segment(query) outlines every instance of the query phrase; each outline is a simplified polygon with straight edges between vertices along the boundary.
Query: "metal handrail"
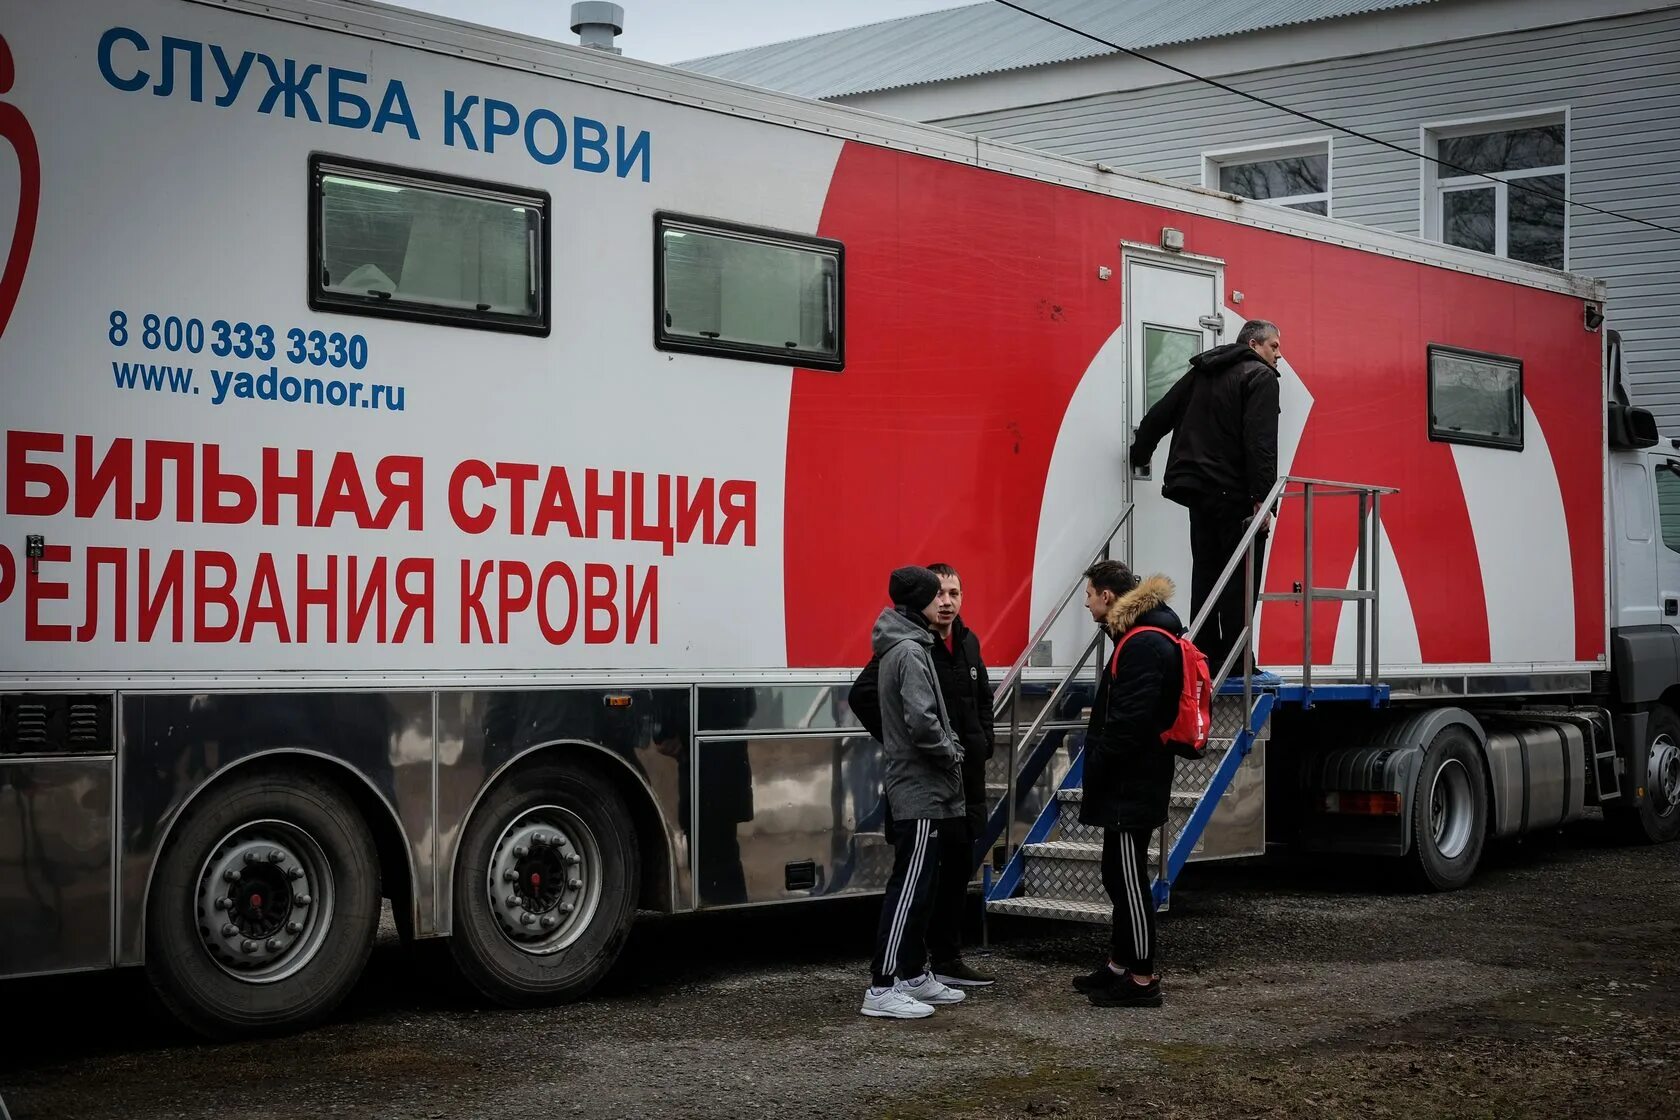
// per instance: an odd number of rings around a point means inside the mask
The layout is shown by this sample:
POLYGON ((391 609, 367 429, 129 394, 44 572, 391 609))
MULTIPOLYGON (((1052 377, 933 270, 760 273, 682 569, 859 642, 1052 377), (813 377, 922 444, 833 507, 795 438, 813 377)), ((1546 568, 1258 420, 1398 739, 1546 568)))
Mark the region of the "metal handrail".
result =
MULTIPOLYGON (((983 855, 991 849, 999 834, 1012 827, 1018 792, 1022 782, 1029 784, 1037 780, 1046 760, 1042 760, 1027 773, 1028 766, 1017 766, 1020 749, 1034 743, 1045 723, 1049 722, 1062 696, 1102 643, 1103 634, 1099 632, 1094 635, 1074 665, 1059 681, 1024 735, 1017 736, 1018 722, 1013 722, 1010 740, 1009 781, 1001 820, 993 822, 992 818, 998 815, 996 811, 989 815, 985 833, 976 844, 974 854, 977 864, 983 861, 983 855)), ((1029 754, 1028 765, 1032 762, 1029 754)))
POLYGON ((1001 718, 1008 703, 1009 694, 1015 689, 1035 649, 1059 620, 1073 598, 1085 585, 1084 570, 1103 557, 1114 537, 1130 518, 1135 508, 1135 503, 1127 502, 1096 548, 1089 553, 1090 559, 1081 567, 1079 575, 1042 623, 1035 630, 1020 655, 1001 679, 994 691, 993 720, 1001 718))
MULTIPOLYGON (((1303 614, 1302 675, 1303 703, 1311 703, 1313 602, 1321 598, 1353 599, 1359 604, 1356 648, 1356 680, 1379 684, 1379 572, 1380 506, 1382 495, 1398 493, 1398 488, 1349 483, 1287 475, 1279 478, 1261 504, 1185 635, 1192 641, 1212 614, 1240 564, 1244 571, 1243 624, 1224 660, 1213 673, 1212 690, 1216 697, 1240 661, 1243 675, 1242 707, 1250 720, 1233 745, 1245 756, 1270 710, 1261 711, 1255 704, 1252 638, 1256 600, 1300 602, 1303 614), (1327 592, 1314 586, 1314 499, 1318 497, 1358 497, 1357 553, 1358 589, 1327 592), (1284 497, 1303 498, 1303 569, 1299 592, 1255 596, 1256 553, 1259 536, 1284 497), (1367 620, 1369 615, 1370 674, 1366 674, 1367 620)), ((1158 903, 1186 860, 1185 833, 1193 845, 1212 813, 1212 806, 1200 802, 1177 842, 1169 849, 1166 823, 1161 826, 1158 848, 1158 903)), ((1228 758, 1204 794, 1203 802, 1221 797, 1235 770, 1228 758)))
POLYGON ((994 689, 993 725, 1008 711, 1010 719, 1008 778, 1004 802, 989 813, 983 835, 977 839, 971 855, 975 866, 981 865, 1001 834, 1007 836, 1006 847, 1013 847, 1014 814, 1021 784, 1035 782, 1048 759, 1041 759, 1034 767, 1030 753, 1024 766, 1021 761, 1021 748, 1034 743, 1067 689, 1103 642, 1100 628, 1070 670, 1059 681, 1023 737, 1019 732, 1018 706, 1023 673, 1035 649, 1061 617, 1085 583, 1084 570, 1104 557, 1113 539, 1132 516, 1136 503, 1127 501, 1080 569, 1080 573, 1035 630, 1021 653, 994 689))
POLYGON ((1232 578, 1237 568, 1252 551, 1252 546, 1269 520, 1290 481, 1287 475, 1279 478, 1260 504, 1264 511, 1264 517, 1259 511, 1250 519, 1250 523, 1202 606, 1185 632, 1185 638, 1193 642, 1216 608, 1219 597, 1232 578))
MULTIPOLYGON (((1263 512, 1256 512, 1231 556, 1185 633, 1185 638, 1193 642, 1213 613, 1222 594, 1240 565, 1251 569, 1255 542, 1284 497, 1303 496, 1308 507, 1304 521, 1304 566, 1302 592, 1282 594, 1279 599, 1295 599, 1302 602, 1310 626, 1310 601, 1318 596, 1310 581, 1313 548, 1311 506, 1315 491, 1330 491, 1320 496, 1355 496, 1361 499, 1361 533, 1360 564, 1364 564, 1365 499, 1371 499, 1375 511, 1382 495, 1399 493, 1398 488, 1341 482, 1287 475, 1279 478, 1260 504, 1263 512), (1288 492, 1289 485, 1302 485, 1301 492, 1288 492)), ((1233 644, 1232 653, 1218 669, 1213 682, 1216 692, 1228 677, 1238 654, 1247 649, 1246 640, 1253 630, 1251 585, 1245 610, 1245 625, 1241 640, 1233 644)), ((1310 633, 1303 653, 1310 651, 1310 633)), ((1255 573, 1248 571, 1246 575, 1251 584, 1255 573)), ((1362 642, 1359 654, 1362 659, 1364 652, 1362 642)))
MULTIPOLYGON (((1372 519, 1380 526, 1380 497, 1399 492, 1394 488, 1286 475, 1279 478, 1265 496, 1184 636, 1192 641, 1213 615, 1219 599, 1240 567, 1244 570, 1244 627, 1213 679, 1216 695, 1241 660, 1243 672, 1243 710, 1255 716, 1253 651, 1249 641, 1254 629, 1257 541, 1285 497, 1302 497, 1305 505, 1302 591, 1259 598, 1300 601, 1304 607, 1303 682, 1310 693, 1312 602, 1319 598, 1351 598, 1359 601, 1358 678, 1366 679, 1366 615, 1370 613, 1370 681, 1376 683, 1379 662, 1376 619, 1378 562, 1368 563, 1367 534, 1371 537, 1370 553, 1376 551, 1377 530, 1369 526, 1372 519), (1358 591, 1329 592, 1316 588, 1312 582, 1314 496, 1356 496, 1359 500, 1358 591), (1365 588, 1369 569, 1371 588, 1365 588)), ((1024 735, 1020 735, 1017 711, 1021 672, 1035 647, 1050 630, 1084 582, 1082 573, 1042 625, 998 688, 993 722, 1011 709, 1011 724, 1008 792, 1004 804, 994 808, 975 854, 977 864, 1006 829, 1012 836, 1019 787, 1036 781, 1049 758, 1034 755, 1032 748, 1045 724, 1054 717, 1058 702, 1101 645, 1106 632, 1100 627, 1074 665, 1065 673, 1024 735)), ((1128 502, 1093 557, 1099 559, 1136 507, 1128 502)), ((1160 875, 1169 884, 1169 848, 1164 824, 1159 849, 1160 875)), ((1204 822, 1212 810, 1198 806, 1204 822)), ((1253 728, 1240 737, 1252 743, 1253 728)), ((1177 855, 1179 865, 1187 853, 1177 855)))

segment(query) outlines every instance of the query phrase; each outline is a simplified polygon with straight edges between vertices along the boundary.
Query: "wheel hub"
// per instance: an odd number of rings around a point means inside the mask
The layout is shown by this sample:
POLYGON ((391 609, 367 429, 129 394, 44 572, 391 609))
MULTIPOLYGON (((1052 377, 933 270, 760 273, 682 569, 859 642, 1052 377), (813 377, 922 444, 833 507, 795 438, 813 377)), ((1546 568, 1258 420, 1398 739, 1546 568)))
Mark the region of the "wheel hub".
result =
MULTIPOLYGON (((265 938, 283 931, 285 922, 292 912, 294 904, 292 887, 282 869, 284 864, 271 864, 265 861, 250 868, 229 887, 225 895, 229 904, 228 912, 230 919, 246 937, 265 938)), ((300 879, 299 884, 307 894, 308 884, 300 879)))
POLYGON ((1429 823, 1436 852, 1446 859, 1456 859, 1470 844, 1474 810, 1469 776, 1461 761, 1449 758, 1436 773, 1429 796, 1429 823))
POLYGON ((1680 804, 1680 747, 1667 734, 1660 735, 1652 742, 1649 753, 1646 786, 1659 816, 1665 816, 1680 804))
POLYGON ((292 974, 314 956, 330 923, 332 911, 332 881, 324 853, 311 836, 292 825, 276 821, 249 822, 228 834, 212 851, 201 868, 196 908, 201 943, 214 961, 227 973, 251 982, 270 982, 292 974))
POLYGON ((575 814, 556 806, 543 806, 523 812, 504 830, 491 855, 486 882, 489 904, 501 933, 520 949, 537 954, 552 953, 574 942, 587 926, 599 902, 601 857, 593 834, 575 814))

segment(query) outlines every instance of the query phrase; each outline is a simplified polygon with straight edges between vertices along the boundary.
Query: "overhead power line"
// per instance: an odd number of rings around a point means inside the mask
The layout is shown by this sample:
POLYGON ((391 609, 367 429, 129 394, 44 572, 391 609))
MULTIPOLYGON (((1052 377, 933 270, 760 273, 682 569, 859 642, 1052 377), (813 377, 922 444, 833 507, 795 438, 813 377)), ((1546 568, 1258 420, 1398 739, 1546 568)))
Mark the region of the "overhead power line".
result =
POLYGON ((1501 178, 1494 174, 1479 172, 1371 135, 1243 90, 1142 53, 1009 0, 993 0, 1005 7, 1187 78, 1284 113, 1417 159, 1424 160, 1463 176, 1474 176, 1516 190, 1568 206, 1680 236, 1680 229, 1632 215, 1586 203, 1529 185, 1521 180, 1501 178))

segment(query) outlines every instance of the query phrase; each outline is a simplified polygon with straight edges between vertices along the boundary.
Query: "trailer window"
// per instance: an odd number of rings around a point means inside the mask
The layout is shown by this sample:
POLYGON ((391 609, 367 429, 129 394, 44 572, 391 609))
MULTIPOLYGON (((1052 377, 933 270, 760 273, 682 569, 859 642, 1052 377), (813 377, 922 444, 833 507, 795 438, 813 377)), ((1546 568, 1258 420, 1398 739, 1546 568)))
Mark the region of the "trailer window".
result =
POLYGON ((1428 349, 1430 432, 1431 440, 1516 450, 1523 448, 1523 411, 1522 364, 1520 359, 1480 353, 1432 344, 1428 349))
POLYGON ((836 371, 843 367, 842 316, 842 247, 839 242, 659 213, 655 229, 655 343, 658 349, 701 353, 836 371))
POLYGON ((549 327, 547 264, 549 198, 546 194, 386 167, 316 158, 312 163, 310 307, 319 309, 438 322, 459 326, 547 334, 549 327))

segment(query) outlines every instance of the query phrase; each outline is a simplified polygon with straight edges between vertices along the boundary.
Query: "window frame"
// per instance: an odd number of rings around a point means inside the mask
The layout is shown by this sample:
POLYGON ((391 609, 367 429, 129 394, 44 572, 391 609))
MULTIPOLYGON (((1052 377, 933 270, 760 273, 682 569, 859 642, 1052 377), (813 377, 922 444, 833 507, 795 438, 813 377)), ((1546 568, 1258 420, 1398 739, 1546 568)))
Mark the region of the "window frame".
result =
POLYGON ((1446 344, 1432 342, 1427 344, 1426 369, 1427 412, 1429 441, 1520 452, 1524 451, 1526 398, 1523 361, 1520 357, 1470 349, 1446 344), (1515 365, 1517 376, 1517 391, 1519 406, 1516 417, 1516 436, 1511 438, 1443 429, 1437 426, 1433 359, 1438 354, 1515 365))
MULTIPOLYGON (((1145 412, 1159 401, 1148 401, 1148 354, 1149 332, 1153 330, 1161 333, 1188 337, 1194 340, 1192 351, 1192 357, 1199 351, 1204 342, 1204 332, 1200 329, 1194 329, 1144 320, 1139 325, 1141 330, 1140 341, 1144 357, 1143 368, 1145 407, 1145 412)), ((1162 394, 1163 399, 1189 370, 1185 368, 1173 382, 1162 394)))
MULTIPOLYGON (((1427 239, 1444 244, 1444 200, 1447 193, 1478 188, 1495 189, 1495 257, 1514 261, 1508 254, 1509 181, 1562 174, 1564 182, 1563 195, 1572 198, 1572 119, 1569 105, 1429 122, 1420 125, 1419 152, 1426 158, 1420 159, 1420 228, 1427 239), (1447 174, 1437 163, 1440 140, 1497 132, 1562 125, 1564 150, 1562 165, 1516 171, 1469 175, 1447 174)), ((1571 214, 1566 203, 1563 214, 1563 271, 1568 271, 1571 263, 1571 214)), ((1480 252, 1466 247, 1465 252, 1480 252)))
POLYGON ((1680 482, 1680 462, 1665 456, 1654 461, 1650 472, 1652 497, 1655 513, 1652 522, 1652 533, 1659 540, 1667 551, 1680 555, 1680 549, 1669 541, 1663 515, 1664 509, 1661 479, 1665 473, 1673 475, 1680 482))
POLYGON ((307 303, 311 310, 545 337, 551 334, 553 296, 552 273, 553 214, 552 197, 548 191, 441 173, 399 165, 316 152, 310 155, 308 186, 308 258, 307 303), (395 185, 408 185, 473 198, 536 208, 540 219, 538 279, 540 309, 536 315, 512 315, 444 307, 413 301, 352 296, 330 291, 320 282, 324 258, 322 201, 324 176, 335 174, 395 185))
POLYGON ((656 210, 653 216, 653 342, 655 349, 666 352, 696 354, 829 372, 841 372, 845 364, 845 264, 843 243, 834 239, 668 210, 656 210), (796 249, 815 250, 835 257, 834 357, 828 358, 808 352, 723 340, 698 340, 685 335, 668 334, 665 324, 666 292, 663 233, 673 227, 796 249))
POLYGON ((1335 216, 1334 189, 1334 138, 1330 133, 1258 144, 1207 150, 1202 153, 1202 183, 1205 188, 1225 193, 1220 185, 1220 172, 1223 167, 1309 156, 1324 155, 1326 159, 1326 191, 1264 199, 1252 199, 1239 195, 1244 201, 1293 209, 1310 215, 1313 211, 1297 210, 1297 204, 1321 201, 1326 205, 1325 217, 1335 216))

